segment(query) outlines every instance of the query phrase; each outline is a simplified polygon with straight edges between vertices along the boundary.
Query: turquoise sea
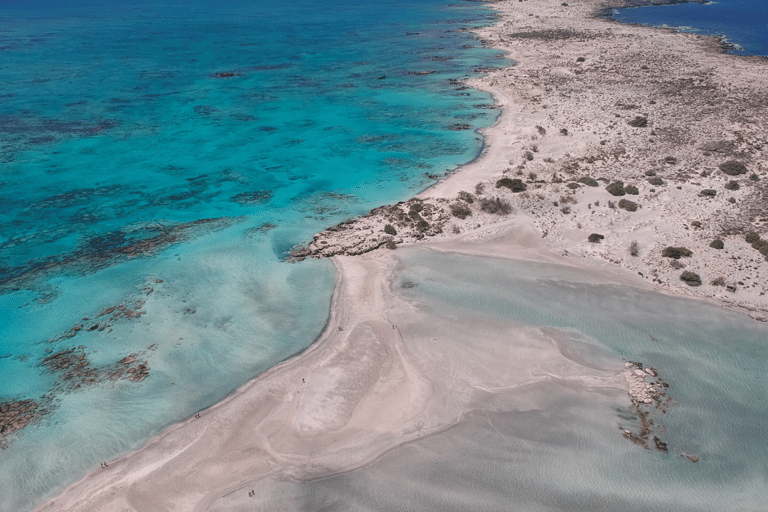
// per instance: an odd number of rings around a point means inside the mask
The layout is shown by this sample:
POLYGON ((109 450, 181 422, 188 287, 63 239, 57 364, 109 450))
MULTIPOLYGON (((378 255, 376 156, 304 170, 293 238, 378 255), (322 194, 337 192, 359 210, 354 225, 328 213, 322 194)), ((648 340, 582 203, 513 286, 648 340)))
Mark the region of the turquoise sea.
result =
POLYGON ((768 4, 763 0, 713 0, 706 3, 686 2, 675 3, 671 5, 639 7, 612 11, 613 17, 619 21, 657 26, 668 26, 683 31, 723 37, 725 41, 733 45, 729 52, 739 54, 768 56, 768 4))
POLYGON ((496 120, 490 96, 455 83, 480 67, 505 65, 496 51, 485 49, 467 29, 493 22, 493 12, 478 3, 437 0, 230 1, 185 0, 118 2, 32 0, 0 3, 0 372, 0 511, 28 510, 106 460, 136 448, 162 428, 220 400, 250 378, 310 345, 324 328, 336 275, 329 261, 282 262, 288 251, 324 228, 384 204, 410 197, 479 153, 483 141, 474 131, 496 120))
MULTIPOLYGON (((494 22, 493 12, 478 2, 427 0, 231 1, 44 2, 35 0, 0 2, 0 422, 0 512, 28 511, 107 459, 137 448, 163 428, 220 400, 245 381, 312 344, 325 325, 336 275, 328 260, 284 263, 287 250, 328 226, 414 194, 479 153, 483 142, 474 130, 494 122, 491 97, 455 82, 485 67, 509 64, 465 30, 494 22)), ((489 340, 518 351, 516 329, 542 333, 524 350, 560 353, 584 372, 578 380, 550 367, 547 379, 494 396, 448 429, 393 449, 365 468, 312 481, 269 479, 255 484, 256 500, 239 493, 220 498, 210 510, 635 511, 763 510, 768 498, 767 325, 707 304, 619 286, 598 274, 564 267, 473 258, 414 248, 395 252, 401 260, 392 290, 414 307, 404 346, 421 354, 462 353, 464 364, 489 340), (631 443, 622 434, 624 428, 637 432, 643 423, 622 389, 602 385, 599 376, 622 372, 625 360, 655 367, 669 386, 669 402, 648 414, 668 453, 631 443), (463 332, 466 346, 443 347, 435 343, 445 333, 463 332)))

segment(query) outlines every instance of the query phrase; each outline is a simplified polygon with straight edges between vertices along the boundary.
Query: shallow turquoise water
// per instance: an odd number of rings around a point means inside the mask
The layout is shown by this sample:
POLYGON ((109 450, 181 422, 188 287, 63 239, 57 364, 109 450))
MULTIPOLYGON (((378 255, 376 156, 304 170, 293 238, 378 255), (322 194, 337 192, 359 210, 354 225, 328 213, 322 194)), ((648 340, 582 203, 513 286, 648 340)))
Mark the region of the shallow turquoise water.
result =
POLYGON ((25 510, 104 461, 137 447, 162 428, 220 400, 244 381, 313 343, 326 322, 335 276, 331 263, 312 260, 296 266, 281 262, 287 251, 328 226, 414 194, 478 154, 483 142, 474 130, 495 121, 490 95, 462 87, 451 80, 473 75, 477 67, 506 64, 464 30, 492 22, 492 12, 477 3, 450 4, 441 0, 354 2, 350 0, 281 2, 237 1, 42 2, 4 2, 0 7, 0 376, 0 404, 30 399, 49 411, 34 424, 0 439, 0 511, 25 510), (128 379, 142 362, 150 374, 138 382, 128 379))
MULTIPOLYGON (((763 371, 768 357, 768 326, 737 313, 700 302, 617 285, 597 273, 552 265, 474 258, 419 249, 397 250, 404 264, 396 278, 395 291, 435 321, 426 339, 433 338, 439 351, 441 337, 476 329, 480 337, 487 332, 483 326, 497 324, 566 332, 564 348, 592 367, 621 369, 626 359, 655 367, 669 385, 668 395, 673 398, 666 413, 651 409, 656 433, 669 446, 669 453, 644 448, 625 440, 619 427, 636 429, 625 391, 557 377, 502 393, 462 417, 456 426, 397 447, 363 469, 312 481, 272 480, 256 484, 254 499, 243 490, 219 499, 214 511, 308 510, 363 511, 418 510, 463 511, 477 510, 520 511, 761 511, 768 500, 768 400, 768 379, 763 371), (682 455, 694 454, 700 459, 695 464, 682 455)), ((425 340, 404 336, 405 349, 412 350, 425 340)), ((468 344, 482 345, 468 337, 468 344)))
POLYGON ((685 31, 725 37, 728 42, 737 45, 730 51, 734 53, 752 55, 768 55, 768 4, 763 0, 716 0, 705 4, 695 3, 679 3, 672 5, 643 7, 613 10, 613 17, 619 21, 659 26, 670 26, 685 31))

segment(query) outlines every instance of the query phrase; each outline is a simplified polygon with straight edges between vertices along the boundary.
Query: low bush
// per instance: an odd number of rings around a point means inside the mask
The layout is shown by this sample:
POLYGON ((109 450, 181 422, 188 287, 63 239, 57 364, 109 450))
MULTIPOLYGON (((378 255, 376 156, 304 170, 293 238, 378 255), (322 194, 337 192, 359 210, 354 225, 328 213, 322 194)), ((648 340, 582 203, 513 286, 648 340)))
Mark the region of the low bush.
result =
POLYGON ((421 232, 427 231, 430 227, 430 225, 426 220, 422 219, 416 225, 416 229, 421 232))
POLYGON ((724 248, 724 244, 723 240, 719 239, 714 239, 709 245, 709 247, 720 250, 724 248))
POLYGON ((457 194, 459 199, 471 204, 474 202, 474 196, 470 193, 465 191, 461 191, 457 194))
POLYGON ((496 182, 496 188, 504 187, 509 189, 515 193, 522 192, 527 190, 527 185, 523 181, 519 179, 502 178, 496 182))
POLYGON ((604 236, 600 234, 594 233, 593 233, 588 236, 588 241, 591 243, 600 243, 600 240, 604 239, 604 236))
POLYGON ((386 242, 385 246, 387 249, 394 250, 397 248, 397 245, 395 241, 391 239, 386 242))
POLYGON ((511 205, 508 201, 497 198, 482 198, 480 201, 481 210, 491 214, 504 215, 511 213, 512 209, 511 205))
POLYGON ((546 129, 543 127, 539 125, 537 125, 536 128, 539 134, 541 135, 545 135, 546 133, 546 129))
POLYGON ((653 177, 647 180, 651 185, 660 186, 664 184, 664 183, 663 179, 659 177, 653 177))
POLYGON ((692 251, 684 247, 677 247, 667 246, 662 252, 662 256, 676 259, 680 259, 682 257, 688 257, 692 256, 692 251))
POLYGON ((751 231, 747 233, 746 232, 745 239, 748 243, 752 244, 760 240, 760 237, 758 233, 753 231, 751 231))
POLYGON ((531 161, 534 159, 534 156, 532 152, 528 151, 527 151, 524 156, 526 160, 531 161))
POLYGON ((482 195, 484 192, 485 187, 484 183, 480 182, 478 182, 475 186, 475 194, 478 195, 482 195))
POLYGON ((565 128, 561 128, 560 130, 560 134, 564 136, 567 136, 568 134, 568 130, 565 128))
POLYGON ((625 209, 626 211, 633 212, 637 211, 638 205, 637 203, 625 199, 621 199, 618 204, 619 208, 625 209))
POLYGON ((414 212, 418 213, 422 211, 423 211, 423 205, 420 203, 413 203, 409 208, 410 212, 414 212))
POLYGON ((702 284, 701 277, 697 274, 693 272, 689 271, 683 271, 679 278, 689 286, 699 286, 702 284))
POLYGON ((471 210, 467 207, 463 205, 459 204, 454 204, 450 206, 451 215, 460 219, 464 219, 472 214, 471 210))
POLYGON ((732 176, 743 174, 747 174, 748 170, 744 164, 736 160, 731 160, 720 164, 719 169, 725 174, 732 176))
POLYGON ((385 233, 393 236, 397 234, 397 232, 395 228, 390 224, 386 224, 383 229, 385 233))
POLYGON ((637 187, 633 185, 627 185, 624 189, 626 193, 626 194, 637 195, 639 194, 639 191, 637 187))
POLYGON ((616 181, 605 188, 611 195, 618 196, 622 196, 626 194, 624 187, 623 181, 616 181))
POLYGON ((639 252, 639 245, 637 241, 633 240, 630 244, 629 251, 631 256, 635 257, 638 256, 639 252))
POLYGON ((576 190, 576 189, 580 188, 580 185, 576 183, 572 182, 566 185, 566 187, 572 190, 576 190))
POLYGON ((725 286, 725 278, 721 276, 711 280, 710 284, 716 286, 725 286))
POLYGON ((636 116, 634 119, 629 121, 628 124, 633 127, 646 127, 648 124, 648 120, 646 117, 642 116, 636 116))
POLYGON ((657 172, 653 170, 649 170, 644 173, 647 176, 656 176, 657 172))
POLYGON ((700 195, 706 197, 714 197, 716 194, 716 190, 712 189, 704 189, 700 191, 700 195))
POLYGON ((732 181, 727 182, 725 186, 725 189, 735 191, 735 190, 739 190, 740 186, 738 182, 734 180, 730 180, 732 181))
POLYGON ((755 173, 754 173, 750 175, 749 179, 752 181, 758 181, 760 180, 759 176, 755 173))
POLYGON ((598 182, 594 179, 590 177, 583 177, 578 180, 578 182, 590 187, 596 187, 598 186, 598 182))

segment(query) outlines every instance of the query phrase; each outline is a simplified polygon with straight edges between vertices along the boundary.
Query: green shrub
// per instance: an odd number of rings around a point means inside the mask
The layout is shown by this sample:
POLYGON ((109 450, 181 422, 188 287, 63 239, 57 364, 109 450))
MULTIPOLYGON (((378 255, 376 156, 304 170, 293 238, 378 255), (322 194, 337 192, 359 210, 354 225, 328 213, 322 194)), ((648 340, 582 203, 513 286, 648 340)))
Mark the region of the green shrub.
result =
POLYGON ((588 236, 588 241, 592 243, 600 243, 600 240, 604 239, 604 236, 600 234, 594 233, 593 233, 588 236))
POLYGON ((395 241, 391 239, 386 242, 385 246, 387 249, 394 250, 397 248, 397 245, 395 241))
POLYGON ((410 212, 414 212, 418 213, 422 211, 423 211, 423 205, 420 203, 413 203, 409 208, 410 212))
POLYGON ((709 247, 720 250, 724 248, 724 244, 723 240, 719 239, 714 239, 709 245, 709 247))
POLYGON ((636 116, 633 120, 629 121, 628 124, 633 127, 646 127, 648 123, 648 121, 646 117, 642 116, 636 116))
POLYGON ((759 176, 755 173, 754 173, 750 175, 749 179, 752 181, 758 181, 760 180, 759 176))
POLYGON ((611 194, 615 196, 621 196, 625 195, 624 185, 622 181, 616 181, 605 188, 611 194))
POLYGON ((560 134, 564 136, 567 136, 568 134, 568 130, 565 128, 561 128, 560 130, 560 134))
POLYGON ((574 190, 580 188, 580 184, 579 186, 577 183, 571 182, 566 185, 567 188, 574 190))
POLYGON ((753 231, 749 231, 751 232, 746 233, 745 240, 749 243, 751 244, 756 242, 760 240, 760 238, 759 234, 753 231))
POLYGON ((680 259, 682 257, 689 257, 692 255, 692 251, 684 247, 674 247, 670 246, 663 249, 662 256, 676 259, 680 259))
POLYGON ((744 164, 736 160, 731 160, 720 164, 719 169, 725 174, 732 176, 743 174, 747 174, 748 170, 744 164))
POLYGON ((689 286, 699 286, 702 284, 701 277, 697 274, 690 271, 685 271, 680 275, 680 279, 684 282, 689 286))
POLYGON ((505 215, 511 213, 512 209, 511 205, 508 201, 497 198, 482 198, 480 201, 480 206, 482 210, 488 213, 501 215, 505 215))
POLYGON ((644 173, 647 176, 656 176, 657 173, 653 170, 649 170, 644 173))
POLYGON ((638 209, 638 204, 632 201, 627 200, 625 199, 621 199, 618 204, 619 208, 625 209, 626 210, 630 212, 634 212, 638 209))
POLYGON ((430 225, 426 220, 422 219, 416 225, 416 229, 421 232, 427 231, 430 227, 430 225))
POLYGON ((647 180, 651 185, 660 186, 664 184, 664 183, 663 179, 659 177, 653 177, 647 180))
POLYGON ((397 232, 395 228, 390 224, 386 224, 383 229, 383 230, 386 234, 393 235, 393 236, 397 234, 397 232))
POLYGON ((471 210, 467 207, 460 204, 453 204, 450 208, 452 215, 460 219, 464 219, 472 214, 471 210))
POLYGON ((468 192, 464 191, 460 191, 458 194, 458 198, 470 204, 474 203, 474 198, 472 194, 468 192))
POLYGON ((627 185, 624 189, 626 193, 626 194, 637 195, 639 194, 639 191, 637 187, 633 185, 627 185))
POLYGON ((710 282, 711 285, 718 286, 725 286, 725 278, 721 276, 714 279, 710 282))
POLYGON ((527 185, 523 181, 519 179, 502 178, 496 182, 496 188, 505 187, 509 189, 515 193, 522 192, 527 190, 527 185))
POLYGON ((732 181, 727 182, 725 186, 725 189, 730 190, 739 190, 740 186, 738 182, 734 180, 730 180, 732 181))
POLYGON ((598 186, 598 182, 594 179, 590 177, 583 177, 578 180, 578 182, 588 186, 591 187, 596 187, 598 186))
POLYGON ((712 189, 702 189, 700 193, 701 196, 710 197, 714 197, 716 194, 716 190, 712 189))

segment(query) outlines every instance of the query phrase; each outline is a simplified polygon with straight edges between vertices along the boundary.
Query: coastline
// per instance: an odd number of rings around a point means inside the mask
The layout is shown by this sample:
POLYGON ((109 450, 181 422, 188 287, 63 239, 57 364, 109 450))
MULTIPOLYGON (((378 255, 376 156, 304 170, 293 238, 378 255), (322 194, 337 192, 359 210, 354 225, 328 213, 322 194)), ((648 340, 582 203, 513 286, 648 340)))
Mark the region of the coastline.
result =
MULTIPOLYGON (((568 111, 588 95, 589 88, 575 79, 586 73, 609 73, 616 62, 603 62, 598 70, 585 70, 590 64, 575 63, 578 57, 592 58, 582 48, 599 42, 600 36, 587 34, 588 30, 602 31, 603 42, 638 32, 647 38, 659 33, 685 47, 665 50, 687 52, 697 48, 709 59, 729 59, 766 78, 766 68, 755 59, 720 54, 714 39, 643 27, 616 28, 618 24, 590 17, 601 1, 591 0, 572 6, 509 2, 491 4, 501 13, 497 24, 478 31, 486 43, 509 53, 519 65, 494 71, 467 84, 490 92, 503 109, 497 123, 485 130, 485 151, 475 160, 398 208, 406 215, 414 204, 421 205, 420 216, 432 226, 427 230, 416 230, 414 219, 403 221, 394 237, 381 236, 384 225, 400 216, 390 207, 377 208, 371 215, 346 224, 349 228, 321 233, 307 253, 297 252, 294 260, 331 255, 320 245, 345 247, 331 256, 338 273, 328 324, 319 339, 303 352, 261 374, 195 418, 170 426, 140 449, 110 462, 107 469, 95 470, 34 510, 204 510, 218 497, 239 490, 246 492, 248 482, 273 476, 308 478, 348 471, 370 463, 391 448, 448 427, 483 398, 475 392, 451 407, 435 406, 452 391, 441 382, 437 368, 418 363, 403 342, 397 322, 408 310, 389 288, 398 253, 384 247, 391 238, 403 239, 398 245, 421 245, 433 250, 491 257, 545 261, 599 271, 607 281, 710 301, 742 310, 761 320, 768 312, 768 297, 738 288, 739 300, 707 284, 693 289, 680 282, 660 249, 666 245, 686 245, 694 250, 686 265, 735 275, 740 265, 733 257, 753 258, 758 253, 743 240, 744 227, 726 239, 729 258, 719 258, 701 242, 720 232, 722 226, 679 227, 695 218, 705 219, 712 200, 694 193, 720 179, 715 170, 709 178, 678 170, 698 163, 680 142, 674 165, 663 162, 671 146, 664 142, 656 155, 641 157, 648 149, 632 138, 637 129, 626 128, 626 120, 653 109, 646 104, 633 109, 615 108, 624 115, 612 127, 619 134, 603 145, 598 131, 611 125, 609 112, 585 130, 579 124, 602 110, 599 103, 568 111), (609 201, 604 185, 589 187, 576 181, 587 174, 612 181, 623 178, 637 184, 640 194, 641 212, 630 212, 604 206, 591 208, 595 201, 609 201), (645 165, 689 175, 685 180, 658 172, 668 184, 654 196, 643 176, 645 165), (477 206, 484 194, 510 202, 513 212, 506 215, 484 212, 477 206), (464 220, 450 214, 459 191, 475 195, 464 220), (513 192, 494 186, 504 176, 524 181, 527 191, 513 192), (625 254, 632 239, 642 240, 639 262, 625 254), (524 80, 550 67, 549 83, 524 80), (517 33, 554 32, 511 39, 503 31, 511 26, 517 33), (606 236, 599 245, 585 241, 593 230, 606 236), (669 200, 694 197, 678 209, 670 208, 669 200), (563 87, 571 91, 569 101, 555 102, 553 96, 563 94, 563 87), (580 24, 583 35, 557 36, 580 24), (476 183, 484 183, 487 193, 475 194, 476 183), (610 170, 610 165, 633 168, 625 178, 626 169, 610 170), (364 244, 353 243, 363 233, 364 244)), ((765 183, 766 177, 758 149, 747 163, 765 183)), ((621 371, 604 375, 606 387, 622 390, 621 371)), ((644 136, 653 129, 671 137, 672 130, 656 127, 650 114, 644 136)), ((738 156, 746 150, 725 145, 724 156, 738 156)), ((518 385, 532 376, 520 375, 517 380, 495 383, 504 386, 518 385)), ((759 271, 763 276, 768 264, 759 258, 759 271)), ((753 201, 742 193, 737 206, 753 201)), ((755 193, 754 185, 746 183, 743 192, 755 193)), ((747 132, 761 132, 764 120, 747 132)), ((643 42, 658 51, 657 43, 643 42)))

